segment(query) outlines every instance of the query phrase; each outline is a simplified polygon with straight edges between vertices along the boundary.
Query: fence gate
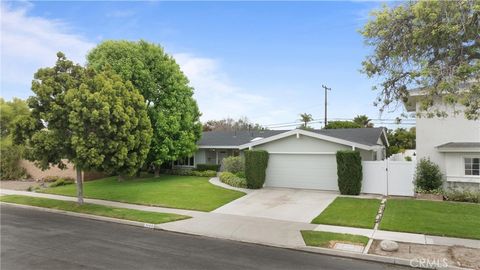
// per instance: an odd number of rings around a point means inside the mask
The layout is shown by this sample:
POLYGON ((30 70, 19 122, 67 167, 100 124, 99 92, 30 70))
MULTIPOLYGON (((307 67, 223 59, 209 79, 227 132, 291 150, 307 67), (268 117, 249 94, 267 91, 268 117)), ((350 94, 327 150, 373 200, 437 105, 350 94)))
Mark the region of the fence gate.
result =
POLYGON ((407 196, 414 196, 414 186, 413 182, 414 178, 415 162, 407 161, 394 161, 385 160, 381 161, 362 161, 363 173, 362 193, 369 193, 386 195, 407 196))

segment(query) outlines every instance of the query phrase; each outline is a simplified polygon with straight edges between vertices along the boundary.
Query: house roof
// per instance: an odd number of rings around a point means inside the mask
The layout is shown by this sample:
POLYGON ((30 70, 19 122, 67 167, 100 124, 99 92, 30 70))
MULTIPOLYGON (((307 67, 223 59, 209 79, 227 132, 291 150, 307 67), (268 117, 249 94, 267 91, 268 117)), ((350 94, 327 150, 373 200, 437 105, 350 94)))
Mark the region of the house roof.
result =
MULTIPOLYGON (((201 147, 207 147, 211 146, 220 147, 238 147, 245 144, 263 139, 291 131, 292 130, 264 130, 262 131, 239 131, 233 132, 225 131, 215 131, 203 132, 203 136, 198 145, 201 147)), ((332 129, 312 130, 311 132, 318 134, 359 144, 370 146, 378 145, 378 140, 381 139, 384 145, 388 144, 383 128, 352 128, 350 129, 332 129)))
POLYGON ((441 152, 480 152, 480 142, 450 142, 437 146, 436 148, 441 152))

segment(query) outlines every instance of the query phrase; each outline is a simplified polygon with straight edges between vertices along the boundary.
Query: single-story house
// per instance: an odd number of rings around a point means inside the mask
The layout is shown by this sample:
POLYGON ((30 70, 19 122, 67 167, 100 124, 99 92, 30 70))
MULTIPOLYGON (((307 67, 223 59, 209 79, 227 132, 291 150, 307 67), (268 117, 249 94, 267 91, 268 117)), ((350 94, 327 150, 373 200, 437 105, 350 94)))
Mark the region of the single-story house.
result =
POLYGON ((306 188, 329 190, 338 190, 337 180, 336 155, 337 150, 346 150, 351 149, 359 151, 363 161, 384 160, 388 141, 384 128, 358 128, 356 129, 306 130, 299 129, 291 130, 234 131, 230 132, 220 131, 204 132, 202 138, 198 144, 198 151, 192 156, 175 162, 174 166, 194 167, 198 164, 221 164, 223 158, 230 156, 242 156, 244 150, 253 149, 265 150, 269 152, 269 159, 266 176, 266 186, 279 187, 306 188))

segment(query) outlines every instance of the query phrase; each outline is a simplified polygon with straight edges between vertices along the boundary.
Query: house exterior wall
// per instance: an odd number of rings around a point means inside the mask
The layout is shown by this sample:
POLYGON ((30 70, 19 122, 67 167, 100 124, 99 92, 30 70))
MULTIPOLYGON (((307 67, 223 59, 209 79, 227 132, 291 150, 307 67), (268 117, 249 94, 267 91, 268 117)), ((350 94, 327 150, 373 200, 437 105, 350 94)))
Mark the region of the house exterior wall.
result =
MULTIPOLYGON (((417 159, 426 158, 430 158, 430 160, 440 166, 442 173, 446 174, 446 164, 445 155, 437 150, 435 147, 449 142, 476 142, 480 141, 480 121, 467 120, 462 113, 456 116, 453 115, 454 107, 443 105, 438 99, 435 107, 441 110, 444 110, 450 115, 445 118, 431 118, 421 117, 416 119, 416 133, 417 159)), ((461 105, 457 105, 454 109, 462 109, 461 105)), ((418 112, 420 104, 416 103, 418 112)))
POLYGON ((198 149, 196 153, 195 154, 195 167, 196 165, 197 164, 202 164, 206 163, 206 153, 205 149, 198 149))
MULTIPOLYGON (((433 109, 438 109, 445 112, 449 115, 445 118, 433 117, 435 118, 417 117, 416 122, 416 142, 417 160, 424 158, 428 158, 440 167, 440 169, 446 180, 445 187, 450 188, 478 188, 480 181, 480 177, 464 176, 464 163, 462 157, 472 155, 471 153, 443 153, 438 151, 437 146, 451 142, 480 142, 480 121, 467 120, 463 113, 455 115, 454 110, 463 111, 464 107, 458 104, 454 106, 443 104, 439 98, 434 103, 433 109)), ((420 107, 420 103, 416 102, 416 111, 419 112, 420 107)))
POLYGON ((348 146, 321 140, 307 136, 301 135, 298 138, 294 135, 288 137, 277 140, 263 144, 255 146, 254 149, 261 150, 265 150, 269 152, 335 152, 339 150, 351 150, 352 148, 348 146))

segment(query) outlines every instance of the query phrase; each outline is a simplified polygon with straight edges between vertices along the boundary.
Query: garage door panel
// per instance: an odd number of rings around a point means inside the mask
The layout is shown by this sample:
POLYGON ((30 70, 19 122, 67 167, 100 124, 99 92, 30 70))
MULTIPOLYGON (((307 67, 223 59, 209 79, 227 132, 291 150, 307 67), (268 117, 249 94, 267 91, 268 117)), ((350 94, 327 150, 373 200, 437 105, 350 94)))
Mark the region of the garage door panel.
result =
POLYGON ((322 155, 300 154, 270 154, 269 161, 266 173, 266 186, 276 187, 304 188, 309 189, 338 190, 336 170, 336 160, 334 155, 322 155))

